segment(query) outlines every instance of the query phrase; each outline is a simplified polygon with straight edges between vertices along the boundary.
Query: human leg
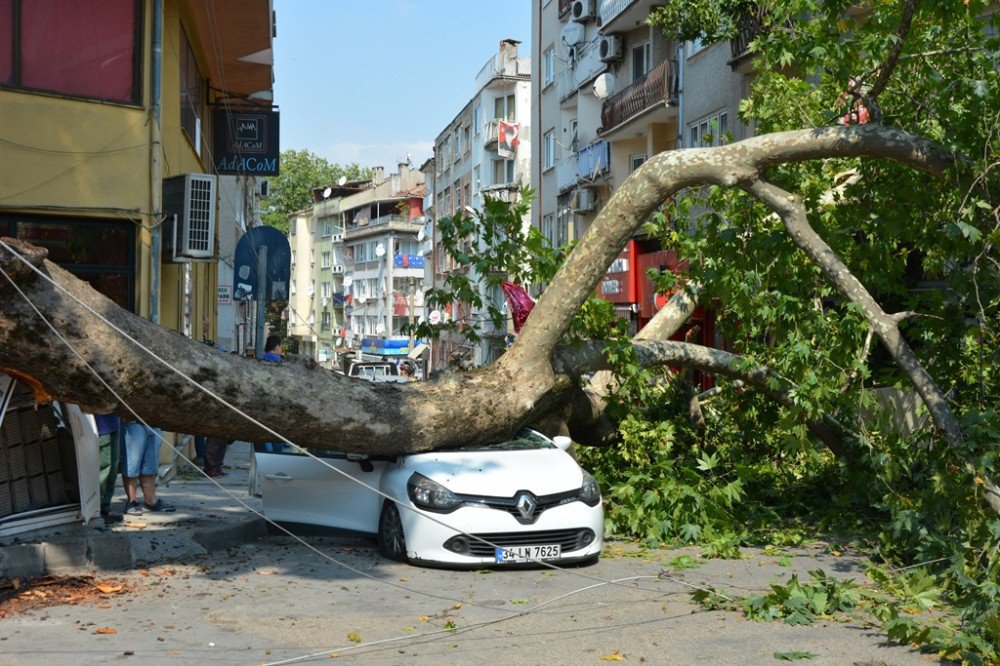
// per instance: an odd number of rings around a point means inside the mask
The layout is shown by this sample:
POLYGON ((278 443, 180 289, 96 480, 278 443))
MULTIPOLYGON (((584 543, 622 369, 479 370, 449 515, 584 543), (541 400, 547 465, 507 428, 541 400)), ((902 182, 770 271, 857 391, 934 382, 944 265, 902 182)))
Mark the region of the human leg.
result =
POLYGON ((225 439, 213 437, 209 437, 206 442, 205 455, 205 464, 204 471, 210 476, 221 476, 225 474, 222 469, 225 454, 228 443, 225 439))

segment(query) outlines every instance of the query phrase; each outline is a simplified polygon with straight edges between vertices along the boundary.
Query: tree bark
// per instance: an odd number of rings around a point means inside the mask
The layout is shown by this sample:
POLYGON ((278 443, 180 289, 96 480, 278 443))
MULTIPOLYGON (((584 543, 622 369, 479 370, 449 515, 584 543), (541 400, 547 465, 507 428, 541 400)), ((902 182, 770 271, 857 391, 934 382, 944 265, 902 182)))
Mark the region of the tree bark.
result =
POLYGON ((275 366, 224 354, 127 313, 56 265, 42 260, 43 254, 8 238, 0 248, 0 368, 32 383, 40 397, 75 402, 92 412, 112 412, 134 419, 132 410, 146 421, 169 430, 251 440, 287 440, 310 447, 388 455, 501 439, 565 401, 573 386, 569 374, 554 371, 551 359, 572 319, 621 248, 656 208, 680 189, 709 183, 729 187, 755 182, 763 171, 776 164, 832 157, 881 157, 941 176, 953 161, 952 156, 925 140, 885 127, 859 126, 811 129, 760 136, 721 147, 671 151, 655 156, 624 181, 538 301, 516 343, 496 364, 438 381, 403 384, 374 384, 291 362, 275 366), (101 313, 113 327, 98 321, 91 312, 101 313), (39 315, 52 322, 58 336, 39 315), (199 383, 216 397, 201 392, 199 383))

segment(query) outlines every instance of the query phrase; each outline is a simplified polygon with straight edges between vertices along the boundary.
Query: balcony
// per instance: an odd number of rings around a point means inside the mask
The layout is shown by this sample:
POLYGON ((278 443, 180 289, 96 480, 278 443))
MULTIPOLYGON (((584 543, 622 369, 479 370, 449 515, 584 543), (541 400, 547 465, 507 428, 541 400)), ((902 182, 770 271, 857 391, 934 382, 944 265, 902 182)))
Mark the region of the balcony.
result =
POLYGON ((590 181, 609 170, 610 160, 610 144, 603 140, 598 140, 585 147, 578 152, 576 160, 576 175, 581 179, 590 181))
POLYGON ((589 42, 578 48, 576 59, 557 75, 557 87, 561 101, 564 101, 582 86, 592 80, 607 68, 607 63, 600 60, 599 47, 600 36, 595 34, 594 38, 589 42))
POLYGON ((626 32, 645 22, 653 8, 658 4, 658 0, 601 0, 599 10, 602 22, 601 33, 606 35, 616 32, 626 32))
POLYGON ((531 57, 512 57, 507 54, 498 53, 486 62, 477 75, 475 84, 476 90, 481 90, 498 77, 513 78, 521 78, 525 80, 530 80, 531 68, 531 57))
POLYGON ((735 70, 738 64, 748 53, 749 44, 764 30, 766 16, 764 8, 758 7, 752 12, 744 12, 737 21, 737 35, 730 40, 731 46, 731 55, 730 66, 735 70))
POLYGON ((675 60, 665 60, 638 80, 610 98, 603 104, 601 117, 602 121, 601 133, 606 134, 639 115, 657 107, 665 107, 676 106, 678 97, 677 65, 675 60))
POLYGON ((482 133, 483 137, 483 143, 485 151, 495 151, 498 145, 499 124, 500 120, 498 119, 494 119, 487 122, 482 133))
POLYGON ((560 193, 576 185, 578 172, 577 165, 577 156, 573 155, 562 160, 556 164, 556 174, 557 186, 560 193))

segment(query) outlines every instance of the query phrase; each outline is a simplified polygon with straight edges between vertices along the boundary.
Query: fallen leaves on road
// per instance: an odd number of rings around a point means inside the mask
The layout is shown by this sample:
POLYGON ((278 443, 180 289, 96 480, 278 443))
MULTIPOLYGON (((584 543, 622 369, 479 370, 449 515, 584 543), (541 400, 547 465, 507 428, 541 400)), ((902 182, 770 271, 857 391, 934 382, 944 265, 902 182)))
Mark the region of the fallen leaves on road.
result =
POLYGON ((96 627, 92 633, 96 634, 107 635, 113 635, 118 633, 116 629, 104 627, 96 627))
POLYGON ((107 603, 110 598, 131 592, 128 581, 111 579, 97 580, 91 575, 60 577, 50 576, 28 581, 21 579, 15 579, 8 583, 0 583, 0 619, 10 618, 35 609, 61 605, 93 604, 100 608, 111 608, 111 604, 107 603))
POLYGON ((621 654, 616 651, 606 655, 604 655, 599 658, 603 661, 612 661, 617 662, 624 661, 625 657, 621 654))

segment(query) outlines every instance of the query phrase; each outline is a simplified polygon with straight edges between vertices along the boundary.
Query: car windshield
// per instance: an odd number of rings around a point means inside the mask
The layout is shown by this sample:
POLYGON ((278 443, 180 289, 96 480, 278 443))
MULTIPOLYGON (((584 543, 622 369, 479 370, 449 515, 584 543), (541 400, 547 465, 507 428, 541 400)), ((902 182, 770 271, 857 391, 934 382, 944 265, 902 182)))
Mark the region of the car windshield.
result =
POLYGON ((522 429, 514 438, 497 443, 486 445, 471 445, 459 447, 451 450, 470 451, 512 451, 546 449, 557 448, 549 439, 538 433, 528 429, 522 429))

